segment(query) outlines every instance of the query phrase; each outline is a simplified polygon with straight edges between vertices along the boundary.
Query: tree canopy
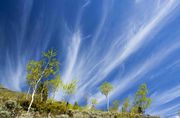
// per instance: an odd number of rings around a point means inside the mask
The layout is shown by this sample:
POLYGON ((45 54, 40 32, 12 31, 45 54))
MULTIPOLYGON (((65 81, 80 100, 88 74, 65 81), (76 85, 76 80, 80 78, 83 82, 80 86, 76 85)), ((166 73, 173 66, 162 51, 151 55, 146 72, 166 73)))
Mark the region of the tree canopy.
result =
POLYGON ((146 84, 142 84, 136 93, 135 96, 134 106, 138 108, 138 112, 140 113, 144 113, 145 112, 145 108, 146 110, 150 105, 152 101, 150 100, 152 99, 147 97, 148 91, 146 84))
POLYGON ((106 82, 104 82, 100 87, 100 89, 101 93, 105 95, 107 97, 109 93, 113 88, 113 87, 110 83, 106 82))
POLYGON ((120 105, 120 101, 119 100, 115 100, 112 104, 111 108, 110 106, 110 111, 118 111, 119 105, 120 105))
POLYGON ((32 98, 30 104, 28 108, 28 113, 34 100, 34 96, 38 88, 40 83, 44 84, 44 82, 46 82, 52 79, 58 74, 59 70, 59 61, 57 59, 57 54, 56 50, 52 49, 48 50, 47 52, 43 53, 42 58, 38 61, 31 60, 27 65, 27 82, 29 85, 29 86, 33 88, 32 98))
POLYGON ((67 83, 63 85, 63 89, 65 93, 65 97, 68 102, 68 100, 70 95, 74 94, 76 90, 78 80, 77 82, 77 80, 73 80, 69 83, 67 83))
POLYGON ((110 83, 106 82, 104 82, 100 87, 100 89, 101 93, 105 95, 107 100, 107 109, 109 112, 109 94, 111 90, 112 92, 113 87, 110 83))

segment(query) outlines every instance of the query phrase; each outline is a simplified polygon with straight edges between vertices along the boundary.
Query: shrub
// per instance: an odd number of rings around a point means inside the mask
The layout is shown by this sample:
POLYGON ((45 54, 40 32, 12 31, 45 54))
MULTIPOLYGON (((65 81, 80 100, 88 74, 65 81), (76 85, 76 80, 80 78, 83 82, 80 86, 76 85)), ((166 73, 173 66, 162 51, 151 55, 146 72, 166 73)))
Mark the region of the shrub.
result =
POLYGON ((77 102, 75 102, 73 108, 74 110, 78 110, 80 107, 77 102))
POLYGON ((0 113, 0 118, 7 118, 11 117, 11 112, 3 110, 1 110, 0 113))
POLYGON ((21 100, 23 101, 19 101, 20 106, 25 110, 28 110, 29 104, 30 102, 27 100, 21 100))
POLYGON ((7 100, 5 103, 5 107, 10 110, 12 110, 16 108, 17 104, 17 102, 12 100, 7 100))
POLYGON ((55 102, 53 103, 49 103, 47 104, 48 108, 47 106, 47 112, 57 113, 61 113, 59 114, 64 113, 65 113, 67 109, 66 106, 66 104, 62 103, 55 102))
POLYGON ((9 118, 11 115, 12 114, 1 106, 0 107, 0 118, 9 118))

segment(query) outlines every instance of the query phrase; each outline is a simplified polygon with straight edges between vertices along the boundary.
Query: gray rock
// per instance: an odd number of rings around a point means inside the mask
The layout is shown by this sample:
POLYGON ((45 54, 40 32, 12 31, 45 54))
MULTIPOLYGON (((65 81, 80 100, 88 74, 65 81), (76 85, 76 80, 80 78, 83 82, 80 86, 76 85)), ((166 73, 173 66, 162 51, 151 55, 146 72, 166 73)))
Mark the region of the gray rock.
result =
POLYGON ((65 114, 60 114, 62 115, 56 115, 55 118, 69 118, 69 115, 65 114))

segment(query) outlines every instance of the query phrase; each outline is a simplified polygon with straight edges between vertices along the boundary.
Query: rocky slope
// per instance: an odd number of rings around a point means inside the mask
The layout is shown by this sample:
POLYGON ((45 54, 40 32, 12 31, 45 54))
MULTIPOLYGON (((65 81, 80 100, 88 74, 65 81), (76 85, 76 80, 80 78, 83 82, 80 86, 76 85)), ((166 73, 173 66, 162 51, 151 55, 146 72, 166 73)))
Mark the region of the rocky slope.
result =
MULTIPOLYGON (((24 93, 17 92, 11 91, 5 88, 0 87, 0 118, 157 118, 159 117, 147 116, 143 116, 139 114, 128 113, 114 112, 105 112, 101 111, 83 110, 84 109, 79 110, 67 109, 65 111, 57 113, 55 112, 58 111, 62 106, 63 108, 62 103, 53 104, 49 104, 45 103, 45 104, 43 107, 49 107, 49 105, 54 105, 53 108, 53 110, 55 110, 54 114, 53 112, 49 112, 49 113, 45 110, 43 111, 39 109, 37 110, 34 109, 36 108, 32 108, 31 112, 28 114, 24 108, 23 104, 25 103, 21 104, 22 101, 18 101, 26 97, 26 94, 24 93)), ((43 106, 39 106, 41 107, 43 106)))

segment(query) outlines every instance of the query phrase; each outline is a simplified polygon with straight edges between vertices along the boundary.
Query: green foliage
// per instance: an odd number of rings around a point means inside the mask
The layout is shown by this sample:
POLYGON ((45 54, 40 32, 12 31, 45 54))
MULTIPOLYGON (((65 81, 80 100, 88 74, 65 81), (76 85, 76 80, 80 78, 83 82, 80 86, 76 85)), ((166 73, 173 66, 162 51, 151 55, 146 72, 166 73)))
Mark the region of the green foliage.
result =
MULTIPOLYGON (((143 117, 142 114, 132 113, 124 112, 122 112, 118 114, 117 117, 118 118, 150 118, 152 117, 143 117)), ((157 118, 158 117, 154 117, 152 118, 157 118)))
POLYGON ((6 110, 0 109, 0 118, 10 118, 11 116, 11 112, 10 112, 6 110))
MULTIPOLYGON (((18 92, 11 91, 3 88, 0 88, 0 118, 11 118, 12 114, 14 117, 14 113, 15 115, 19 115, 23 112, 27 111, 28 109, 29 103, 30 105, 30 100, 26 99, 26 94, 18 92), (2 110, 1 108, 1 104, 2 105, 4 106, 2 110), (10 117, 8 116, 11 115, 10 117)), ((39 99, 35 99, 35 100, 32 105, 31 110, 31 111, 36 112, 38 111, 41 114, 48 114, 50 111, 52 115, 61 114, 67 113, 66 112, 67 110, 72 109, 77 110, 81 110, 82 108, 78 105, 77 101, 74 105, 69 104, 67 107, 66 104, 68 103, 64 102, 58 102, 56 101, 52 102, 52 99, 48 99, 46 102, 44 101, 41 102, 39 99)), ((41 95, 39 94, 35 94, 35 98, 37 98, 41 95)))
POLYGON ((148 91, 146 84, 142 84, 137 92, 136 91, 134 105, 136 108, 137 109, 138 107, 138 113, 144 113, 146 108, 148 108, 150 106, 151 102, 151 98, 149 98, 147 97, 148 91))
POLYGON ((96 109, 95 108, 95 106, 98 102, 97 99, 93 98, 91 100, 92 110, 96 109))
POLYGON ((51 79, 49 78, 57 74, 59 70, 59 62, 56 58, 56 54, 57 55, 55 50, 51 49, 47 52, 42 54, 44 55, 43 56, 41 60, 37 61, 31 60, 27 65, 27 81, 29 85, 33 87, 37 84, 38 80, 46 79, 48 79, 46 78, 51 79))
POLYGON ((48 85, 51 90, 53 95, 53 99, 54 99, 56 91, 59 89, 63 86, 62 80, 60 79, 60 75, 57 75, 55 78, 50 80, 48 84, 48 85))
POLYGON ((105 95, 107 100, 107 109, 109 112, 109 94, 111 90, 112 92, 113 87, 110 83, 106 82, 104 83, 100 86, 100 89, 101 93, 105 95))
POLYGON ((134 106, 131 108, 131 113, 138 113, 138 107, 134 106))
POLYGON ((47 86, 47 82, 43 82, 45 83, 40 83, 39 88, 38 86, 37 94, 41 95, 40 96, 40 101, 46 101, 48 98, 48 91, 49 91, 47 86))
POLYGON ((122 108, 122 112, 128 112, 129 106, 130 106, 129 102, 129 98, 126 98, 123 103, 122 108))
POLYGON ((57 50, 51 49, 47 51, 48 52, 43 53, 43 56, 47 58, 48 59, 52 58, 57 56, 57 50))
POLYGON ((17 101, 14 100, 10 100, 6 98, 3 99, 6 100, 2 103, 0 103, 0 118, 14 118, 18 116, 16 115, 18 115, 21 108, 17 102, 17 101))
POLYGON ((43 70, 43 61, 37 61, 31 60, 27 65, 27 83, 32 87, 34 87, 37 83, 37 81, 41 78, 41 74, 43 70))
POLYGON ((118 100, 116 100, 112 103, 114 104, 110 107, 110 111, 116 111, 117 113, 120 103, 118 100))
POLYGON ((73 106, 73 109, 76 110, 80 109, 80 106, 79 106, 77 101, 76 101, 73 106))
POLYGON ((63 85, 63 89, 66 95, 66 97, 65 95, 67 102, 68 100, 70 95, 74 94, 76 90, 77 82, 79 81, 75 80, 72 80, 71 82, 63 85))
POLYGON ((20 100, 18 101, 20 105, 24 110, 28 110, 29 105, 30 101, 28 100, 20 100))
POLYGON ((112 91, 113 87, 110 83, 106 82, 104 83, 100 86, 100 90, 102 94, 103 94, 107 97, 110 91, 112 91))
MULTIPOLYGON (((64 102, 54 102, 56 101, 52 102, 51 100, 48 100, 45 102, 36 100, 36 101, 33 102, 31 110, 40 112, 41 113, 47 113, 51 112, 53 114, 60 114, 65 113, 67 109, 71 108, 73 108, 73 106, 71 105, 68 106, 68 108, 66 107, 66 103, 64 102)), ((19 100, 21 107, 25 110, 27 110, 30 102, 29 100, 22 100, 20 102, 19 100)))
MULTIPOLYGON (((31 87, 33 88, 32 98, 29 106, 28 111, 28 113, 34 100, 34 95, 38 88, 40 83, 44 84, 44 82, 48 82, 47 81, 52 79, 58 74, 59 70, 59 62, 56 57, 57 55, 56 50, 51 49, 47 51, 48 52, 43 53, 43 56, 41 60, 37 61, 33 61, 33 60, 28 63, 27 66, 27 82, 30 86, 31 87)), ((41 97, 39 98, 42 98, 42 94, 41 97)), ((41 94, 43 92, 42 90, 41 94)))
POLYGON ((21 98, 21 99, 24 98, 25 98, 26 94, 24 93, 17 92, 11 91, 5 88, 0 88, 0 105, 1 103, 4 104, 7 100, 11 100, 16 101, 21 98))
MULTIPOLYGON (((52 99, 49 99, 45 102, 35 99, 35 102, 34 100, 31 110, 34 111, 29 114, 36 113, 40 113, 40 117, 45 118, 43 117, 47 117, 47 114, 50 113, 52 117, 56 117, 58 113, 58 115, 63 114, 67 114, 70 116, 69 114, 73 117, 77 116, 79 118, 78 116, 85 116, 83 115, 96 117, 100 116, 101 117, 108 117, 127 118, 143 118, 141 117, 147 118, 151 118, 148 116, 143 116, 143 115, 138 113, 138 107, 135 107, 135 106, 132 108, 130 113, 128 112, 105 112, 95 109, 95 105, 97 104, 97 100, 95 99, 91 99, 93 106, 91 110, 80 107, 76 101, 74 104, 74 105, 69 104, 67 107, 66 104, 68 103, 64 102, 55 102, 57 101, 52 102, 51 103, 52 99), (71 111, 71 113, 69 113, 67 112, 71 111)), ((22 93, 17 92, 13 92, 6 89, 0 89, 0 114, 0 118, 10 118, 19 117, 19 115, 25 113, 25 109, 26 111, 31 100, 26 100, 25 96, 27 95, 22 93), (9 100, 8 96, 12 97, 11 98, 11 100, 9 100), (1 102, 1 99, 2 100, 4 101, 1 102), (3 107, 1 106, 2 104, 3 106, 3 107), (5 97, 4 95, 5 93, 5 97)), ((116 106, 117 104, 117 102, 113 102, 113 105, 116 106)), ((36 94, 35 97, 37 98, 39 95, 36 94)), ((154 118, 159 118, 157 117, 151 117, 154 118)))
POLYGON ((7 100, 5 103, 6 108, 10 110, 12 110, 16 108, 17 104, 17 102, 13 100, 7 100))
POLYGON ((56 75, 58 73, 59 69, 59 62, 56 57, 57 55, 57 51, 53 49, 52 49, 48 50, 48 52, 44 53, 43 54, 43 61, 46 62, 44 66, 44 73, 43 73, 45 78, 47 78, 51 75, 56 75))

